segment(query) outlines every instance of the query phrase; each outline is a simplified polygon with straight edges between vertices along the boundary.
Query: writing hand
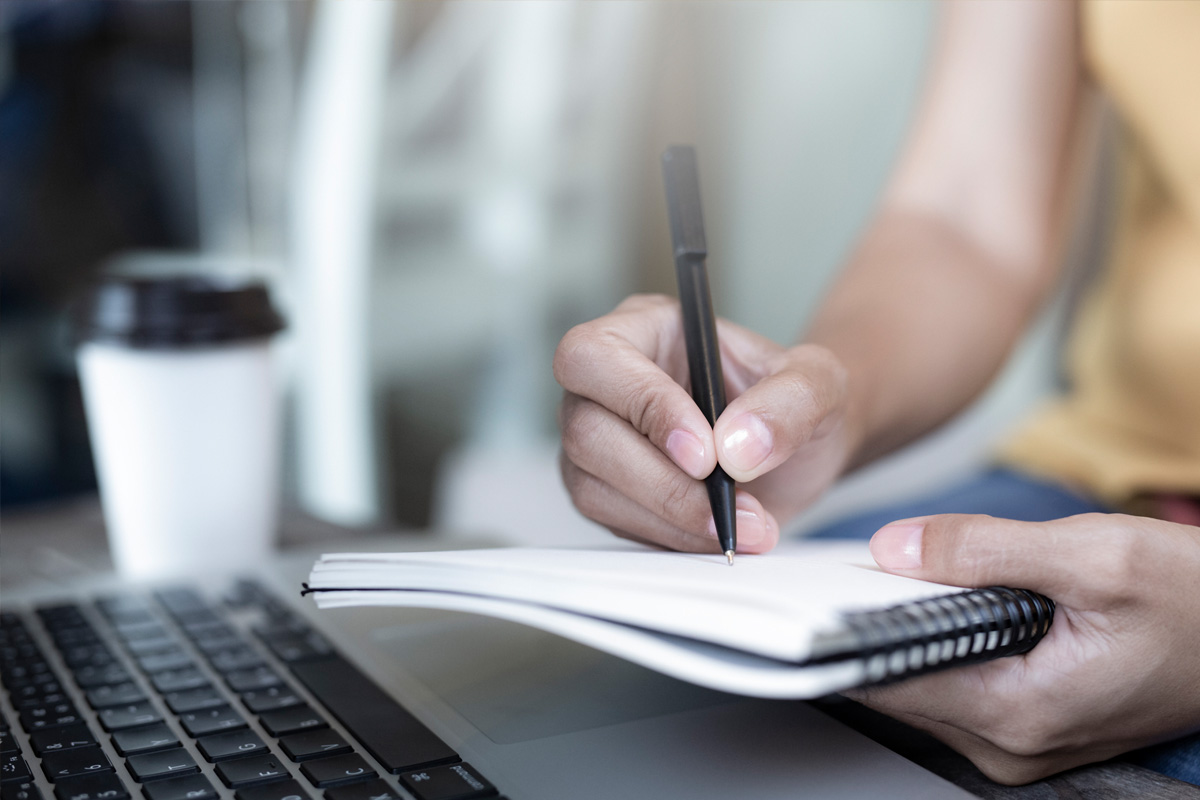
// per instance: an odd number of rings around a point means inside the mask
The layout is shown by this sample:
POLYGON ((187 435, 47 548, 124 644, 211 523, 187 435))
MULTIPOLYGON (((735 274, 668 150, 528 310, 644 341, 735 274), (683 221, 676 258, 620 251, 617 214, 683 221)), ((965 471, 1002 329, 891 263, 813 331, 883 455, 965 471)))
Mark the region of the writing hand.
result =
POLYGON ((577 508, 621 536, 681 550, 716 552, 717 544, 708 497, 702 480, 720 463, 740 486, 737 498, 738 551, 765 552, 778 541, 778 519, 791 517, 831 484, 849 459, 844 409, 846 376, 829 351, 812 345, 785 348, 728 321, 717 320, 728 405, 712 430, 687 390, 687 363, 678 302, 664 296, 633 296, 605 316, 572 329, 560 343, 554 359, 555 377, 566 390, 560 412, 563 479, 577 508))

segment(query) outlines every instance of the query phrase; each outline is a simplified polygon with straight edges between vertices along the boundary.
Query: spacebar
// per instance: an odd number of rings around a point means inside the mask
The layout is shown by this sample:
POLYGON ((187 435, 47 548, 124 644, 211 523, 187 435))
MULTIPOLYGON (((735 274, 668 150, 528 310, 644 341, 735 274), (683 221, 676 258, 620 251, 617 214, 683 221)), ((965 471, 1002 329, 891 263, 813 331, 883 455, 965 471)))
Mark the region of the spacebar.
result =
POLYGON ((357 668, 339 656, 326 659, 290 664, 294 675, 362 744, 388 771, 395 774, 407 769, 458 760, 458 755, 443 741, 391 698, 357 668))

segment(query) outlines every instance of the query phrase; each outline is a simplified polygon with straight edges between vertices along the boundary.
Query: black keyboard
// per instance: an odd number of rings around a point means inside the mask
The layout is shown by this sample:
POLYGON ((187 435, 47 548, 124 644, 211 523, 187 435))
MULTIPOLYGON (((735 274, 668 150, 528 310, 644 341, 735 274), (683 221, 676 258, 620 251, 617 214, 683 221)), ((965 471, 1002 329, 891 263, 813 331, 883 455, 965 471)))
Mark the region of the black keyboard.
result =
POLYGON ((255 582, 239 581, 221 602, 210 602, 196 590, 178 587, 146 596, 107 596, 90 603, 59 603, 21 611, 0 611, 0 677, 7 695, 0 718, 0 800, 106 800, 123 800, 140 794, 147 800, 316 800, 462 800, 498 797, 497 788, 340 654, 299 616, 255 582))

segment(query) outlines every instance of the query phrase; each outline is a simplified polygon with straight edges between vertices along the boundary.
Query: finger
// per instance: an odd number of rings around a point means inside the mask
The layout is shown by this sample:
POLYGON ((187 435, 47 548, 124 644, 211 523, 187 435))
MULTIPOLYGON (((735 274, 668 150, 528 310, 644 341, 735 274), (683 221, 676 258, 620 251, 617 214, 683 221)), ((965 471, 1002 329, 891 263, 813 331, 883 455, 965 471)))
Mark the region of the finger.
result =
POLYGON ((825 349, 809 345, 788 349, 770 361, 768 374, 733 400, 718 420, 714 432, 719 463, 737 482, 748 482, 775 468, 793 455, 798 448, 818 437, 832 426, 840 416, 846 393, 845 373, 839 362, 825 349))
POLYGON ((992 779, 1005 784, 1022 784, 1077 765, 1115 756, 1129 747, 1116 742, 1102 743, 1084 750, 1069 745, 1077 733, 1061 734, 1060 721, 1067 712, 1059 706, 1062 691, 1050 691, 1030 683, 1024 657, 1019 657, 922 676, 898 684, 862 688, 846 692, 852 699, 927 732, 963 754, 992 779))
MULTIPOLYGON (((709 497, 704 483, 685 474, 625 421, 592 401, 576 396, 563 399, 563 452, 566 460, 586 473, 601 480, 634 507, 677 529, 696 535, 716 536, 709 497)), ((741 491, 737 500, 736 519, 739 549, 745 552, 762 552, 774 546, 778 539, 778 523, 753 496, 741 491)), ((622 527, 635 533, 643 533, 646 527, 634 525, 627 516, 622 527)))
POLYGON ((576 508, 587 517, 605 526, 621 537, 655 544, 669 549, 687 552, 720 552, 715 535, 710 539, 705 533, 685 530, 669 523, 647 509, 635 503, 612 486, 571 462, 564 452, 560 462, 563 480, 576 508))
POLYGON ((876 561, 886 571, 964 587, 1004 585, 1036 590, 1065 603, 1074 599, 1080 607, 1089 607, 1102 598, 1121 598, 1134 591, 1141 579, 1138 569, 1145 560, 1139 527, 1120 515, 1089 514, 1043 522, 1024 522, 979 515, 938 515, 894 522, 877 531, 869 546, 876 561))
POLYGON ((571 329, 561 341, 554 357, 554 377, 569 392, 589 399, 610 410, 629 423, 690 476, 701 479, 711 473, 717 462, 711 426, 685 389, 658 364, 677 359, 676 351, 682 352, 679 305, 664 298, 635 297, 623 304, 614 313, 571 329))

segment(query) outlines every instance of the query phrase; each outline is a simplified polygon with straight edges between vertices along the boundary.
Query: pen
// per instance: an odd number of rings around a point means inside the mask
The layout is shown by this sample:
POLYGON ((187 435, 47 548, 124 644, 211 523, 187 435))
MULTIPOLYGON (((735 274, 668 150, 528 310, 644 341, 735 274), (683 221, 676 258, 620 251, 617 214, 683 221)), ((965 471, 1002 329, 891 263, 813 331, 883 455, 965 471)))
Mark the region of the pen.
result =
MULTIPOLYGON (((693 398, 713 427, 726 405, 719 347, 706 269, 707 250, 701 206, 698 173, 695 152, 691 146, 671 146, 662 155, 662 164, 690 377, 693 398)), ((731 567, 736 549, 735 484, 719 464, 705 480, 720 545, 731 567)))

